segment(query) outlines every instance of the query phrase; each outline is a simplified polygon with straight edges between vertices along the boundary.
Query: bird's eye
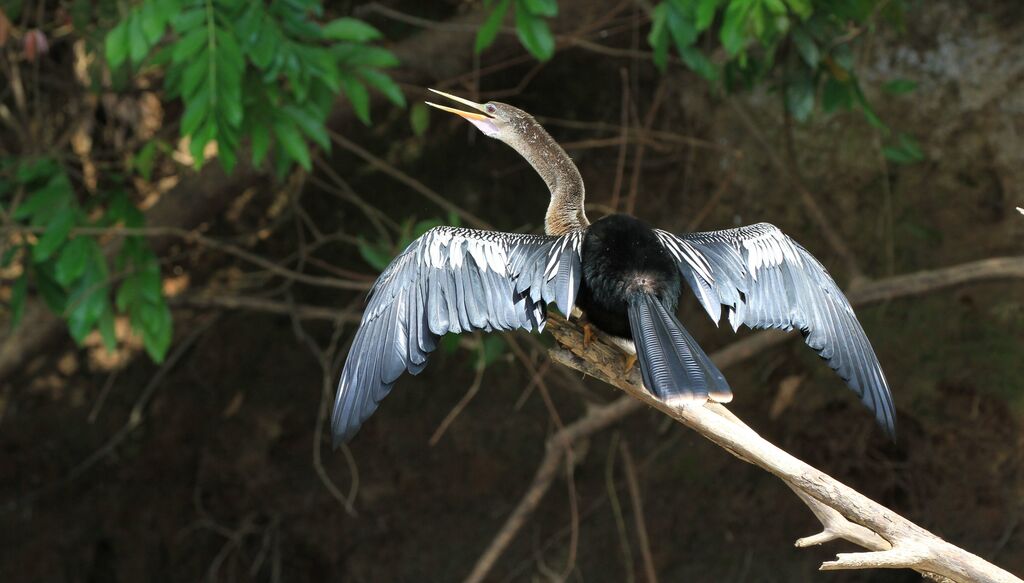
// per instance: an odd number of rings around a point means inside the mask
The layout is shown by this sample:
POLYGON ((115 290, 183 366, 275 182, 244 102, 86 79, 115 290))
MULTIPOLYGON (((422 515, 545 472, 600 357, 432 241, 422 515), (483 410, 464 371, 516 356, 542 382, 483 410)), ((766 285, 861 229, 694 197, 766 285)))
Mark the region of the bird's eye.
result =
POLYGON ((486 104, 485 108, 487 112, 492 114, 496 112, 496 107, 492 104, 486 104))

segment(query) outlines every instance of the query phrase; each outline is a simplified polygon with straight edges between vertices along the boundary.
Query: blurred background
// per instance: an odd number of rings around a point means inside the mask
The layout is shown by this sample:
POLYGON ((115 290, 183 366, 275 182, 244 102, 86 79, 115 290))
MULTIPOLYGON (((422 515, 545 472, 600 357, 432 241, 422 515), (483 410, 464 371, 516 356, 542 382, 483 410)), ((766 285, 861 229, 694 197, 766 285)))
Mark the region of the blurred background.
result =
MULTIPOLYGON (((725 371, 737 396, 729 408, 771 441, 952 542, 1019 574, 1024 573, 1024 349, 1024 215, 1024 10, 1013 0, 693 0, 192 1, 0 1, 0 571, 5 581, 460 581, 466 577, 534 480, 549 436, 620 394, 548 360, 549 337, 521 333, 448 338, 421 376, 405 376, 351 444, 332 451, 325 420, 367 288, 394 254, 429 227, 445 223, 539 233, 549 194, 519 155, 458 119, 423 107, 430 86, 473 99, 506 101, 535 115, 581 166, 591 218, 624 210, 674 232, 772 221, 811 250, 848 290, 890 381, 898 410, 899 440, 890 443, 843 383, 798 340, 756 352, 725 371), (901 287, 899 276, 948 268, 921 289, 901 287), (856 291, 879 283, 894 292, 870 302, 856 291)), ((487 581, 651 581, 787 581, 915 581, 911 571, 818 573, 817 566, 851 544, 795 549, 792 541, 820 530, 815 518, 784 484, 645 408, 574 443, 569 471, 561 465, 542 499, 487 575, 487 581)), ((751 333, 715 328, 692 298, 685 298, 679 316, 710 353, 751 333)))

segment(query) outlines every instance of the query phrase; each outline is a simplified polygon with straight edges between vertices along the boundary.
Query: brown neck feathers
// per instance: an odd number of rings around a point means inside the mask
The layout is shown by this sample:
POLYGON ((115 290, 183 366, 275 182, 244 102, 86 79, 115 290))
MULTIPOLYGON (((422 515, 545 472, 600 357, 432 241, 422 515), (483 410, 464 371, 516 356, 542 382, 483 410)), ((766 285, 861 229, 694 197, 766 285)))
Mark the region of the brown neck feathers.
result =
POLYGON ((586 228, 590 224, 584 212, 585 190, 582 178, 576 166, 568 155, 535 120, 529 119, 526 126, 508 143, 531 164, 548 186, 551 196, 545 219, 545 232, 549 235, 561 235, 570 231, 586 228))

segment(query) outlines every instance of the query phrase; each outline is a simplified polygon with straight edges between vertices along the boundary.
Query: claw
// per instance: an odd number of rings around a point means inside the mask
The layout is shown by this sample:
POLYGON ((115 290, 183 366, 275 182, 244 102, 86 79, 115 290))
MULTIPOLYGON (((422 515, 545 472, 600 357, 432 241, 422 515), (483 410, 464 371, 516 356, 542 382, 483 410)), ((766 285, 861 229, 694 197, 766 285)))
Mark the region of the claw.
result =
POLYGON ((625 372, 628 373, 633 367, 637 361, 637 354, 627 353, 625 356, 625 372))
POLYGON ((582 327, 583 329, 583 345, 586 349, 592 341, 595 335, 593 331, 592 326, 588 323, 583 323, 582 327))

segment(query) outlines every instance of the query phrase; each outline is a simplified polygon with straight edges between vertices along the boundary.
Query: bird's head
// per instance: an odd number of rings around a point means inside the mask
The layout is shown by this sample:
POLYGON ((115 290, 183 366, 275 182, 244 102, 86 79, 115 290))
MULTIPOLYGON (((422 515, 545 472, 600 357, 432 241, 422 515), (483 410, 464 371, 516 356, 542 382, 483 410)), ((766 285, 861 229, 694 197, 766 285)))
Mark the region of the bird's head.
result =
POLYGON ((536 123, 530 115, 520 109, 504 103, 494 101, 481 104, 430 88, 430 91, 464 105, 477 111, 466 111, 433 103, 428 101, 427 105, 455 114, 466 119, 488 136, 510 144, 536 123))

